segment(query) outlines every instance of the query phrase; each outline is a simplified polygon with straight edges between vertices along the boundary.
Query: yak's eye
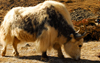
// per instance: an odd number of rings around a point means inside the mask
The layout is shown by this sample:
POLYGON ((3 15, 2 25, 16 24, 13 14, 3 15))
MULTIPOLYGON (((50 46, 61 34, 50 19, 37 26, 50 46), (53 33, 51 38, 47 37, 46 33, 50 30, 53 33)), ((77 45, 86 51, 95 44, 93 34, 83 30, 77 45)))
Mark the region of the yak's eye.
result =
POLYGON ((82 47, 82 45, 79 45, 79 47, 82 47))

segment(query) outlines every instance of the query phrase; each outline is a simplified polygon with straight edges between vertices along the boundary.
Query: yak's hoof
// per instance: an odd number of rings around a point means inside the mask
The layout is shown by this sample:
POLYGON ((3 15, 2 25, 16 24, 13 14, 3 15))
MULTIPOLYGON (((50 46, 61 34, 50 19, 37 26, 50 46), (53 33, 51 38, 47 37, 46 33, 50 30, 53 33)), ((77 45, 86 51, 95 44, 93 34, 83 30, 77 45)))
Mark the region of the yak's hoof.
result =
POLYGON ((48 57, 43 58, 45 57, 41 57, 41 61, 48 61, 48 57))
POLYGON ((13 56, 18 57, 19 55, 19 53, 13 52, 13 56))
POLYGON ((18 57, 19 55, 20 54, 15 54, 12 56, 18 57))
POLYGON ((5 57, 5 52, 4 51, 2 52, 1 53, 2 58, 4 55, 5 57))
POLYGON ((6 55, 5 54, 1 54, 2 57, 6 55))

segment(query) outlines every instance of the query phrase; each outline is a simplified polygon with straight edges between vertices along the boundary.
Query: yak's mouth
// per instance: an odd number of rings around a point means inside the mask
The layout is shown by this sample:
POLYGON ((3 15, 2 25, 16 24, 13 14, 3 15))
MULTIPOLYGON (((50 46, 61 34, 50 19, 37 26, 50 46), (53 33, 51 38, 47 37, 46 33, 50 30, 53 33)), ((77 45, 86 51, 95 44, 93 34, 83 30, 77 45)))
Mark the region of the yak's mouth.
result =
POLYGON ((76 60, 80 60, 80 56, 71 56, 72 58, 76 60))

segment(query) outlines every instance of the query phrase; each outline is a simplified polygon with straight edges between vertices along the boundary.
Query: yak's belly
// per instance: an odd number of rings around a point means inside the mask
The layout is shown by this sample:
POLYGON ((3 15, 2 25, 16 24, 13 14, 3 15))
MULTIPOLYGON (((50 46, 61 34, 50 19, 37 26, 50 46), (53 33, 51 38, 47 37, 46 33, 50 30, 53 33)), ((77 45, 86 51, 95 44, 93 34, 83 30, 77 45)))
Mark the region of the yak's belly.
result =
POLYGON ((16 29, 12 30, 12 35, 13 33, 15 37, 16 37, 21 41, 32 42, 36 40, 36 33, 31 34, 24 30, 25 29, 14 28, 16 29))

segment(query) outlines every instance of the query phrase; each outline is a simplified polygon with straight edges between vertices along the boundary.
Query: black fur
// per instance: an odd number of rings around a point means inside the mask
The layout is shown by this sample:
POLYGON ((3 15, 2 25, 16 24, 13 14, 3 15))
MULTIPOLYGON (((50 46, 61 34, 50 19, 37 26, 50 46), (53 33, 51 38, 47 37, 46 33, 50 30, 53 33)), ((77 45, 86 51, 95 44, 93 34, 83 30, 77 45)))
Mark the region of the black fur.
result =
POLYGON ((29 17, 27 18, 25 19, 27 20, 22 19, 22 21, 20 21, 18 20, 13 22, 11 26, 12 28, 13 29, 17 27, 21 29, 23 29, 28 32, 32 34, 34 32, 33 23, 32 25, 32 21, 29 17))
POLYGON ((12 25, 12 29, 16 28, 17 27, 21 29, 23 29, 29 33, 32 34, 35 32, 37 33, 37 37, 39 37, 41 34, 43 30, 49 30, 43 25, 48 24, 48 26, 54 27, 57 31, 58 29, 58 36, 61 36, 62 35, 68 38, 69 37, 71 33, 75 33, 75 31, 73 29, 67 22, 60 13, 56 10, 55 11, 55 7, 53 6, 52 6, 49 8, 47 7, 40 11, 37 11, 40 13, 35 13, 31 15, 31 18, 33 16, 32 20, 30 17, 30 16, 26 16, 24 20, 23 18, 22 21, 20 21, 18 20, 13 22, 12 25), (41 23, 39 23, 40 17, 44 18, 43 19, 41 23), (46 16, 45 18, 44 15, 45 15, 48 14, 49 16, 49 19, 47 19, 48 17, 46 16), (34 24, 35 27, 33 27, 34 24))
POLYGON ((44 11, 40 11, 40 13, 34 13, 34 15, 31 15, 32 19, 31 20, 30 16, 24 16, 26 17, 22 18, 22 21, 18 20, 14 21, 11 25, 12 29, 15 29, 17 27, 26 31, 31 34, 36 33, 37 33, 37 36, 36 37, 40 36, 43 30, 47 30, 47 28, 43 26, 46 24, 47 17, 42 17, 44 18, 40 24, 39 22, 40 17, 38 16, 42 14, 43 15, 47 14, 42 12, 44 11), (33 17, 32 18, 32 16, 33 16, 33 17), (35 27, 34 28, 34 26, 35 26, 35 27))
MULTIPOLYGON (((61 14, 57 11, 55 9, 52 5, 50 9, 49 7, 47 10, 47 14, 49 15, 49 19, 51 19, 47 21, 49 25, 53 27, 57 30, 58 30, 58 36, 62 35, 66 37, 69 37, 72 32, 74 35, 75 31, 73 29, 67 22, 61 14)), ((62 12, 63 12, 63 11, 62 10, 62 12)))

